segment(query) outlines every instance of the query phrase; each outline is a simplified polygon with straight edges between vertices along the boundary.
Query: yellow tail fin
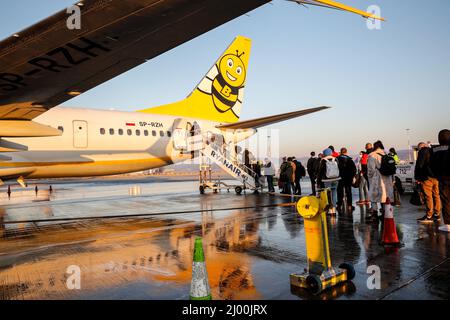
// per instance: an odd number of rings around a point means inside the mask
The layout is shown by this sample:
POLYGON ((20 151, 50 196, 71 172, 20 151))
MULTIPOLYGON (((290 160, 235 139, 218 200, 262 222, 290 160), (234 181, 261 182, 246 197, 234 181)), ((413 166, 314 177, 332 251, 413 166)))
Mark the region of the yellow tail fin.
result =
POLYGON ((225 123, 232 123, 238 121, 240 116, 241 106, 243 100, 244 90, 251 47, 251 40, 239 35, 225 51, 189 96, 185 100, 170 104, 139 111, 146 113, 180 116, 210 120, 225 123))

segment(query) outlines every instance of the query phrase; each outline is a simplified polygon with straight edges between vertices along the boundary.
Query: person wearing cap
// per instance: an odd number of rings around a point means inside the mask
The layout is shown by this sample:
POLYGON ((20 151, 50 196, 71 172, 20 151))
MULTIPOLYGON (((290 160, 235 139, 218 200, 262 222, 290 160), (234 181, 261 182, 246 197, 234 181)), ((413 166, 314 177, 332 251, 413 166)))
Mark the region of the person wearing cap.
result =
POLYGON ((333 147, 331 144, 328 148, 332 150, 332 156, 336 158, 339 156, 339 153, 335 151, 334 145, 333 147))
POLYGON ((439 182, 431 167, 431 163, 430 162, 432 149, 428 147, 426 143, 421 142, 417 145, 419 150, 414 171, 414 177, 424 197, 426 209, 426 215, 416 220, 420 223, 433 223, 435 219, 439 222, 440 218, 441 204, 439 192, 439 182))
POLYGON ((328 213, 333 215, 336 213, 337 191, 338 182, 341 178, 340 177, 338 164, 336 159, 333 155, 333 151, 329 148, 328 148, 323 151, 323 157, 320 162, 319 167, 317 179, 318 186, 321 188, 329 188, 331 191, 331 204, 330 209, 328 213))

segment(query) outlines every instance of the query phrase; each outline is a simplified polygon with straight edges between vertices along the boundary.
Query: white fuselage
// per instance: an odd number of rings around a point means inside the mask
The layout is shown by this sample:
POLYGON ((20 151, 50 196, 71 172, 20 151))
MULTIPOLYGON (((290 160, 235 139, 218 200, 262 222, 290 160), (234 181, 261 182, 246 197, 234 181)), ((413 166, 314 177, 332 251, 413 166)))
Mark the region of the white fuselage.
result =
MULTIPOLYGON (((193 154, 182 150, 178 147, 181 129, 189 135, 189 127, 193 125, 199 128, 202 134, 209 132, 226 136, 229 142, 239 142, 255 133, 254 129, 232 135, 214 127, 219 123, 209 121, 173 116, 135 112, 126 112, 60 107, 56 107, 36 118, 35 122, 63 130, 62 136, 46 137, 12 138, 3 139, 26 147, 26 151, 0 153, 12 159, 0 161, 0 178, 6 179, 21 177, 30 178, 80 177, 119 174, 157 168, 192 158, 193 154)), ((183 140, 188 135, 181 134, 183 140)))

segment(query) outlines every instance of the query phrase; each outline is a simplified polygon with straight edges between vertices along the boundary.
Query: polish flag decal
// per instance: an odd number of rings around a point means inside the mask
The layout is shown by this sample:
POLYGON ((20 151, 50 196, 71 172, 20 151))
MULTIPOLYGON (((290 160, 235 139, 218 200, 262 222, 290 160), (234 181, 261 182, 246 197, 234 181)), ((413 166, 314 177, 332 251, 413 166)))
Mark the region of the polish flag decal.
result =
POLYGON ((126 126, 135 126, 135 123, 126 123, 126 126))

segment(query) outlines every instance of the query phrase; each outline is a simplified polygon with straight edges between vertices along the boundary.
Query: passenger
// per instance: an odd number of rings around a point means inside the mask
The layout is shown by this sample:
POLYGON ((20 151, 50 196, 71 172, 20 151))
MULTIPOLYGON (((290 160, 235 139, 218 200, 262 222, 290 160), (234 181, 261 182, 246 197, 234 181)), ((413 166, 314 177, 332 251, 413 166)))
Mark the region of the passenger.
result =
POLYGON ((426 214, 422 218, 416 219, 420 223, 433 223, 435 219, 440 220, 441 205, 439 191, 439 183, 431 168, 431 153, 432 151, 424 142, 418 143, 418 154, 414 172, 414 177, 422 192, 423 192, 426 208, 426 214))
MULTIPOLYGON (((399 188, 401 182, 399 178, 398 177, 394 177, 393 183, 394 189, 394 199, 393 204, 396 206, 400 206, 401 204, 401 199, 400 195, 399 188)), ((400 160, 395 148, 393 148, 393 147, 389 149, 389 156, 391 156, 394 160, 396 165, 398 165, 400 164, 400 160)))
POLYGON ((295 180, 295 176, 296 166, 294 162, 293 161, 292 157, 290 157, 287 159, 288 165, 286 171, 287 180, 286 187, 286 194, 288 194, 293 195, 295 187, 294 184, 295 180))
MULTIPOLYGON (((370 153, 373 151, 373 145, 370 143, 366 143, 365 147, 365 151, 362 155, 360 163, 361 178, 360 187, 361 188, 363 189, 364 199, 361 199, 365 202, 362 204, 371 204, 369 190, 369 182, 367 166, 370 153)), ((371 210, 370 208, 369 211, 371 210)))
POLYGON ((295 157, 292 157, 294 165, 295 165, 295 181, 294 192, 296 195, 300 195, 302 194, 301 189, 301 178, 306 176, 306 171, 304 167, 301 163, 302 162, 298 161, 295 157))
POLYGON ((335 215, 336 211, 337 191, 336 193, 338 182, 340 179, 338 164, 335 157, 332 156, 333 151, 329 148, 328 148, 323 151, 323 157, 320 163, 317 177, 317 181, 320 188, 329 188, 331 191, 331 204, 329 214, 335 215))
MULTIPOLYGON (((384 206, 388 198, 393 200, 393 174, 386 174, 384 167, 383 157, 387 155, 384 149, 384 147, 381 141, 376 141, 373 146, 374 151, 370 153, 367 166, 368 172, 370 197, 372 205, 370 218, 374 220, 378 220, 378 203, 381 203, 381 211, 384 216, 384 206)), ((395 169, 395 162, 394 165, 394 171, 395 169)))
POLYGON ((249 169, 253 168, 252 167, 252 163, 255 159, 252 153, 247 149, 245 149, 244 152, 244 165, 249 169))
MULTIPOLYGON (((366 143, 365 148, 365 157, 363 157, 362 161, 366 174, 367 174, 367 168, 368 160, 370 155, 374 150, 373 144, 371 143, 366 143)), ((367 175, 367 181, 368 179, 369 181, 368 177, 367 175)))
POLYGON ((332 150, 332 156, 336 158, 339 156, 339 153, 335 151, 334 145, 333 147, 331 144, 328 148, 332 150))
POLYGON ((345 204, 348 208, 348 211, 351 212, 355 209, 352 204, 352 183, 357 171, 356 166, 352 158, 347 154, 348 152, 346 148, 341 148, 340 155, 337 159, 339 169, 340 179, 338 183, 337 192, 337 204, 338 210, 344 209, 345 204), (347 203, 344 203, 344 191, 347 198, 347 203))
POLYGON ((431 168, 433 172, 436 176, 439 181, 440 197, 442 208, 442 213, 444 224, 439 227, 439 230, 445 232, 450 232, 450 147, 449 149, 450 141, 450 130, 445 129, 439 132, 438 140, 440 145, 432 149, 431 162, 431 168))
POLYGON ((362 205, 367 204, 365 199, 368 199, 368 188, 367 181, 363 175, 361 165, 362 167, 362 157, 363 159, 365 153, 364 151, 360 151, 359 155, 355 161, 355 164, 357 168, 357 180, 358 178, 359 200, 355 203, 358 205, 362 205))
POLYGON ((321 160, 322 160, 324 156, 323 153, 319 153, 315 164, 316 180, 316 189, 322 188, 321 187, 319 183, 318 184, 317 177, 319 176, 320 172, 319 172, 321 160))
POLYGON ((389 149, 389 155, 394 158, 396 166, 397 165, 400 163, 400 160, 398 155, 395 149, 395 147, 394 149, 393 147, 389 149))
POLYGON ((282 159, 282 164, 280 165, 279 174, 279 178, 278 183, 279 189, 280 189, 282 194, 286 193, 286 184, 288 179, 287 178, 286 172, 288 165, 287 159, 288 158, 284 157, 282 159))
POLYGON ((258 189, 261 185, 260 183, 261 173, 261 162, 259 161, 254 161, 252 164, 252 169, 255 174, 255 185, 258 189))
POLYGON ((265 158, 264 163, 262 169, 262 173, 265 177, 267 182, 268 188, 268 192, 270 193, 274 193, 275 191, 273 183, 273 178, 275 174, 275 170, 271 160, 267 158, 265 158))
POLYGON ((314 151, 310 153, 311 157, 308 159, 307 166, 307 172, 310 179, 312 192, 312 195, 316 195, 316 188, 317 168, 317 164, 319 163, 318 159, 315 155, 314 151))

